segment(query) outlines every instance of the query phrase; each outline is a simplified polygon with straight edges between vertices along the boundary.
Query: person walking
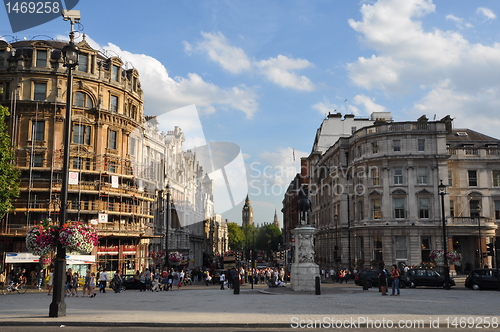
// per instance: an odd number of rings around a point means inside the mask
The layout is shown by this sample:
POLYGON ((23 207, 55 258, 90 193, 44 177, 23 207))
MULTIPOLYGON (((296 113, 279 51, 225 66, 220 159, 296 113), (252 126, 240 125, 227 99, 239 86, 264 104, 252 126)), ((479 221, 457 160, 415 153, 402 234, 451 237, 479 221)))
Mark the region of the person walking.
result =
POLYGON ((391 296, 395 296, 395 295, 399 296, 400 294, 400 285, 399 281, 400 273, 398 269, 396 264, 392 265, 391 278, 392 276, 392 292, 391 296), (395 293, 397 289, 397 294, 395 294, 395 293))
POLYGON ((224 284, 225 286, 225 281, 226 277, 224 272, 222 272, 222 274, 220 276, 220 282, 221 288, 219 289, 223 290, 225 289, 224 284))
POLYGON ((104 270, 100 273, 99 280, 99 291, 103 293, 106 293, 106 286, 108 279, 108 274, 106 271, 106 269, 102 269, 104 270))
POLYGON ((93 271, 90 275, 88 289, 88 297, 91 298, 95 297, 96 295, 94 291, 96 283, 95 273, 93 271))
POLYGON ((37 289, 40 291, 42 291, 42 285, 44 277, 44 273, 43 269, 41 269, 38 271, 37 278, 38 276, 37 289))
POLYGON ((49 280, 48 281, 48 293, 49 297, 51 294, 52 289, 53 291, 53 271, 54 270, 50 269, 48 275, 49 280))

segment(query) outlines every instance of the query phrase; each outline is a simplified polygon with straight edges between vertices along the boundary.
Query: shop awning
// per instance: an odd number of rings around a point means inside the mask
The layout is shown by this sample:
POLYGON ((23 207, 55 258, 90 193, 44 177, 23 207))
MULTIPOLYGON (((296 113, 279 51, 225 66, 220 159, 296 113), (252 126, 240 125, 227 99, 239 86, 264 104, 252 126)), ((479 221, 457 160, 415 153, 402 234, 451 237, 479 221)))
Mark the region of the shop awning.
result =
MULTIPOLYGON (((5 263, 38 263, 40 257, 34 255, 30 253, 6 253, 5 263)), ((95 263, 95 255, 66 255, 66 264, 90 264, 95 263)))

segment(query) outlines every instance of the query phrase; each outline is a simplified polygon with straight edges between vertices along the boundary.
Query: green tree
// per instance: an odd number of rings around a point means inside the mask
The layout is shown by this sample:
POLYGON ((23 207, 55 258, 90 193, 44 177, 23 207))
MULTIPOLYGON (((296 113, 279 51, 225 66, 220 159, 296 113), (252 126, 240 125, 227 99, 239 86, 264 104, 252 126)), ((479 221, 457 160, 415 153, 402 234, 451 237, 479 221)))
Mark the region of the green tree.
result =
POLYGON ((256 246, 258 250, 265 250, 269 255, 274 251, 278 251, 278 244, 282 242, 282 233, 279 228, 272 224, 268 224, 261 227, 259 230, 256 240, 256 246))
POLYGON ((0 218, 2 218, 9 212, 13 210, 12 200, 18 197, 20 192, 19 187, 20 170, 16 168, 13 162, 15 157, 14 152, 11 146, 11 141, 6 123, 6 119, 10 114, 6 107, 0 106, 0 218))
POLYGON ((245 245, 245 235, 242 229, 238 224, 234 223, 228 223, 228 242, 230 250, 235 251, 242 251, 245 245))

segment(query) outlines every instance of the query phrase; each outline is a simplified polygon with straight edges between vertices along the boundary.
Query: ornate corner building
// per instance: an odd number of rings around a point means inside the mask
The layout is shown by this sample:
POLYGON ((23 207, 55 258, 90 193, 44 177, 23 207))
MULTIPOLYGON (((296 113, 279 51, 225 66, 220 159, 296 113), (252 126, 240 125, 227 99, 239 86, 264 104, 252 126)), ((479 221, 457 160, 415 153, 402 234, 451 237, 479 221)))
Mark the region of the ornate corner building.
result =
MULTIPOLYGON (((437 188, 441 181, 447 186, 444 201, 447 245, 449 249, 462 252, 462 266, 455 266, 456 272, 465 272, 474 267, 486 265, 492 266, 491 257, 486 256, 486 245, 499 236, 500 208, 500 140, 481 134, 469 129, 452 129, 452 119, 448 116, 439 121, 429 121, 424 116, 416 121, 394 122, 389 118, 374 119, 372 124, 359 127, 346 135, 339 135, 329 148, 324 150, 314 149, 307 159, 310 175, 309 191, 313 205, 312 220, 318 231, 316 239, 316 260, 321 268, 368 268, 383 260, 387 264, 404 263, 410 265, 432 264, 429 256, 432 249, 443 249, 443 234, 441 208, 441 196, 437 188)), ((343 121, 340 117, 324 121, 343 121)), ((321 137, 316 137, 316 142, 321 141, 321 137)), ((285 211, 290 207, 284 206, 285 211)))
MULTIPOLYGON (((165 234, 165 221, 160 211, 163 207, 159 196, 168 181, 172 187, 171 234, 185 234, 172 236, 170 250, 182 250, 192 263, 201 265, 204 238, 203 221, 213 210, 213 197, 202 188, 202 170, 192 152, 182 153, 182 133, 178 127, 166 134, 159 134, 143 111, 143 96, 138 71, 115 56, 110 56, 94 49, 87 43, 85 37, 77 45, 80 50, 78 65, 73 76, 72 130, 70 152, 70 183, 68 189, 68 219, 94 224, 98 231, 100 244, 94 251, 98 265, 111 270, 121 268, 125 273, 150 266, 149 252, 159 246, 165 234), (138 129, 142 134, 140 139, 134 136, 138 129), (194 227, 191 219, 201 221, 194 227), (183 156, 173 156, 174 151, 183 156), (204 212, 196 212, 202 207, 204 212), (184 242, 176 238, 185 238, 184 242)), ((0 103, 9 108, 11 115, 7 120, 18 167, 21 171, 21 196, 14 203, 15 210, 2 220, 0 227, 0 252, 25 252, 25 232, 36 222, 48 217, 56 223, 59 217, 63 156, 63 127, 66 103, 67 70, 63 65, 61 50, 67 43, 63 41, 36 40, 8 43, 0 40, 0 103)))

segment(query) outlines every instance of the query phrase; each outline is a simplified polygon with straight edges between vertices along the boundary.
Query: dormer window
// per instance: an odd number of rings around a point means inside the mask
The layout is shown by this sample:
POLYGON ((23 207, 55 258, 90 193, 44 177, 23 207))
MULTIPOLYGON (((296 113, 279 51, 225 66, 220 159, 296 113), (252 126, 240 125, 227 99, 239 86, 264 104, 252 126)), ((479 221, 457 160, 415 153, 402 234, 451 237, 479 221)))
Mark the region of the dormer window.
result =
POLYGON ((119 71, 119 67, 115 65, 112 65, 111 72, 111 77, 112 81, 118 81, 119 76, 118 75, 119 71))
POLYGON ((88 72, 88 61, 89 57, 87 53, 81 53, 79 54, 78 65, 77 70, 83 72, 88 72))
POLYGON ((467 132, 457 132, 456 135, 460 137, 468 137, 468 136, 467 132))
POLYGON ((43 68, 47 67, 47 51, 45 50, 38 50, 36 53, 36 67, 40 67, 43 68))

